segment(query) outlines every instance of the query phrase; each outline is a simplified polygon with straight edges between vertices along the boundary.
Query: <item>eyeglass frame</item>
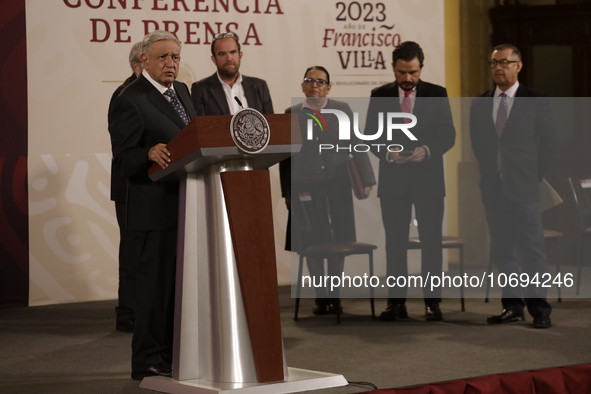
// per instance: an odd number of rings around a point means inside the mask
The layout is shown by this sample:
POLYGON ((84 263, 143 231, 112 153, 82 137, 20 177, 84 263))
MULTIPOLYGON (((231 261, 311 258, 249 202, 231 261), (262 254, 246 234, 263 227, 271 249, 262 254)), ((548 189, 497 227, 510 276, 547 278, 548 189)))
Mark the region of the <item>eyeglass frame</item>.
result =
POLYGON ((329 82, 323 79, 314 79, 307 77, 305 78, 304 78, 302 83, 307 84, 313 85, 315 83, 319 86, 328 86, 329 84, 329 82))
POLYGON ((511 64, 520 62, 520 60, 514 61, 509 60, 505 59, 500 59, 502 60, 492 60, 488 61, 488 62, 492 69, 496 68, 497 64, 501 66, 501 68, 506 68, 511 64), (503 62, 505 62, 505 65, 503 65, 503 62))
POLYGON ((239 54, 241 51, 241 46, 238 40, 238 36, 236 33, 229 31, 231 32, 220 33, 216 33, 213 37, 211 45, 211 50, 212 56, 216 57, 215 56, 214 48, 215 42, 216 42, 221 39, 227 38, 231 38, 236 42, 238 49, 239 54))
POLYGON ((232 32, 227 32, 223 33, 217 33, 213 36, 213 40, 216 41, 223 38, 232 38, 237 37, 236 33, 232 32))

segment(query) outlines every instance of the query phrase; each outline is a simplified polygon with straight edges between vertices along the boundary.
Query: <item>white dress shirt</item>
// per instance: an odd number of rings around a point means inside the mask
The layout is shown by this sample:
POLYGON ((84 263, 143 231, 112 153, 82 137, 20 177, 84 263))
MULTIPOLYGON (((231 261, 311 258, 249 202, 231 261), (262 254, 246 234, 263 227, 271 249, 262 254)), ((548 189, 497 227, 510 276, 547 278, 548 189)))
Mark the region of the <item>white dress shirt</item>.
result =
MULTIPOLYGON (((170 88, 168 88, 156 81, 152 78, 151 77, 145 69, 142 71, 142 75, 166 98, 169 103, 171 100, 171 98, 163 94, 170 88)), ((171 84, 170 89, 171 89, 176 92, 173 84, 171 84)))
POLYGON ((232 115, 242 109, 233 97, 238 97, 242 104, 244 108, 248 108, 248 104, 247 101, 242 84, 242 76, 240 73, 239 75, 232 87, 231 87, 223 81, 218 72, 216 72, 217 77, 222 85, 226 98, 228 106, 232 115))

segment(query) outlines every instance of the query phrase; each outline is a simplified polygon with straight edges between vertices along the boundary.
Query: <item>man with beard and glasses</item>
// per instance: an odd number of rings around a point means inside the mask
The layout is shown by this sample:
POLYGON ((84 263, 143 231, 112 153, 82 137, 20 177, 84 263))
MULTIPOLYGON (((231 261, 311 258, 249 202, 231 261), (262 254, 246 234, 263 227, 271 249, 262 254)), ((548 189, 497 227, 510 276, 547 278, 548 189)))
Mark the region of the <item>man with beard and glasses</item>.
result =
POLYGON ((214 36, 211 46, 211 59, 217 68, 217 72, 212 75, 197 82, 193 83, 191 93, 194 106, 198 116, 227 115, 233 115, 241 109, 235 97, 239 99, 244 108, 252 108, 264 114, 274 114, 273 107, 267 83, 261 79, 242 75, 239 71, 243 55, 237 35, 231 31, 227 33, 219 33, 214 36))
MULTIPOLYGON (((417 124, 409 130, 418 140, 411 140, 399 130, 392 133, 392 140, 388 141, 385 131, 375 144, 398 144, 404 147, 403 152, 390 152, 383 149, 371 151, 380 159, 379 169, 378 196, 380 200, 386 242, 387 276, 408 277, 407 254, 412 207, 414 205, 421 243, 422 275, 442 275, 442 227, 445 194, 443 154, 453 147, 455 140, 455 130, 445 88, 420 80, 424 57, 421 47, 415 42, 408 41, 400 44, 393 52, 392 65, 396 81, 379 87, 372 90, 367 119, 365 135, 374 135, 379 128, 379 116, 385 117, 387 113, 400 112, 412 113, 417 119, 417 124)), ((379 318, 383 321, 392 321, 408 317, 406 306, 406 287, 391 287, 389 291, 388 306, 379 318)), ((439 321, 443 319, 439 304, 441 300, 441 287, 431 291, 427 288, 423 291, 426 310, 425 318, 429 321, 439 321)))

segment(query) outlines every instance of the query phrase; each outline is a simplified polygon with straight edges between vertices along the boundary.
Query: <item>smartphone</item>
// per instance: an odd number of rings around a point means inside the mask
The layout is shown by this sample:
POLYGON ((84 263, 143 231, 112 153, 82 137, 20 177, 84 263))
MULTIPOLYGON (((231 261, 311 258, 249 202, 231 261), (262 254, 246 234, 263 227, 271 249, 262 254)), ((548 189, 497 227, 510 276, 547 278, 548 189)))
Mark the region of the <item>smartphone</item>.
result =
POLYGON ((406 151, 404 150, 399 152, 399 156, 406 157, 408 157, 412 155, 414 153, 411 151, 406 151))

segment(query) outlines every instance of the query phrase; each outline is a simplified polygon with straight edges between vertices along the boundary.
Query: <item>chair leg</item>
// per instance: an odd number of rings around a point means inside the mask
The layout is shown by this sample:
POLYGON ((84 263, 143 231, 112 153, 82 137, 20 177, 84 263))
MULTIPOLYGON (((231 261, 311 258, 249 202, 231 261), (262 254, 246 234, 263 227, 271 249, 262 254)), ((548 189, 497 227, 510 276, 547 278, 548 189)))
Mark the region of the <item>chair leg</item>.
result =
MULTIPOLYGON (((372 320, 376 319, 375 315, 374 294, 374 290, 372 286, 370 284, 370 302, 371 306, 372 320)), ((369 268, 370 278, 374 277, 373 276, 373 251, 369 251, 369 268)))
POLYGON ((576 254, 575 254, 577 261, 578 268, 577 271, 577 284, 576 295, 579 296, 580 294, 580 285, 582 270, 582 260, 583 234, 581 233, 578 238, 577 240, 576 249, 576 254))
MULTIPOLYGON (((333 305, 336 311, 337 324, 340 324, 341 322, 341 310, 342 306, 340 302, 341 301, 339 301, 338 305, 333 305)), ((326 259, 327 263, 327 271, 329 262, 328 259, 326 259)), ((340 292, 339 295, 340 297, 340 292)), ((340 300, 340 298, 338 299, 340 300)), ((327 290, 328 292, 328 289, 327 290)))
MULTIPOLYGON (((336 314, 337 324, 341 324, 341 310, 342 306, 340 302, 340 292, 339 294, 339 303, 335 305, 336 304, 333 304, 336 314)), ((327 258, 323 259, 322 262, 323 271, 324 269, 324 264, 326 260, 326 270, 327 274, 329 271, 329 267, 330 261, 327 256, 327 258)), ((326 292, 327 290, 327 296, 329 296, 330 297, 326 300, 329 301, 329 308, 330 306, 330 301, 333 299, 331 294, 330 293, 327 287, 326 292)), ((344 265, 343 268, 344 270, 344 265)))
POLYGON ((295 310, 294 321, 298 321, 298 309, 299 311, 300 298, 296 298, 295 305, 295 310))
MULTIPOLYGON (((490 276, 487 275, 486 294, 485 303, 488 303, 489 301, 490 281, 490 276)), ((489 252, 489 257, 488 274, 492 273, 493 266, 492 255, 492 249, 490 253, 489 252)))
MULTIPOLYGON (((463 257, 464 259, 463 250, 463 246, 462 244, 459 248, 460 256, 460 274, 463 279, 464 276, 464 262, 463 257)), ((463 312, 465 311, 464 290, 464 285, 463 283, 460 289, 461 301, 461 311, 463 312)))
MULTIPOLYGON (((556 246, 556 251, 557 249, 556 255, 557 259, 556 260, 556 265, 557 275, 563 276, 561 275, 560 262, 560 255, 561 257, 560 250, 560 237, 557 237, 556 240, 557 245, 556 246)), ((561 286, 557 286, 558 298, 558 302, 562 302, 561 293, 561 286)))
POLYGON ((295 313, 294 317, 294 321, 298 321, 298 315, 300 300, 301 285, 301 281, 303 265, 303 255, 299 255, 299 265, 297 282, 296 295, 295 313))

